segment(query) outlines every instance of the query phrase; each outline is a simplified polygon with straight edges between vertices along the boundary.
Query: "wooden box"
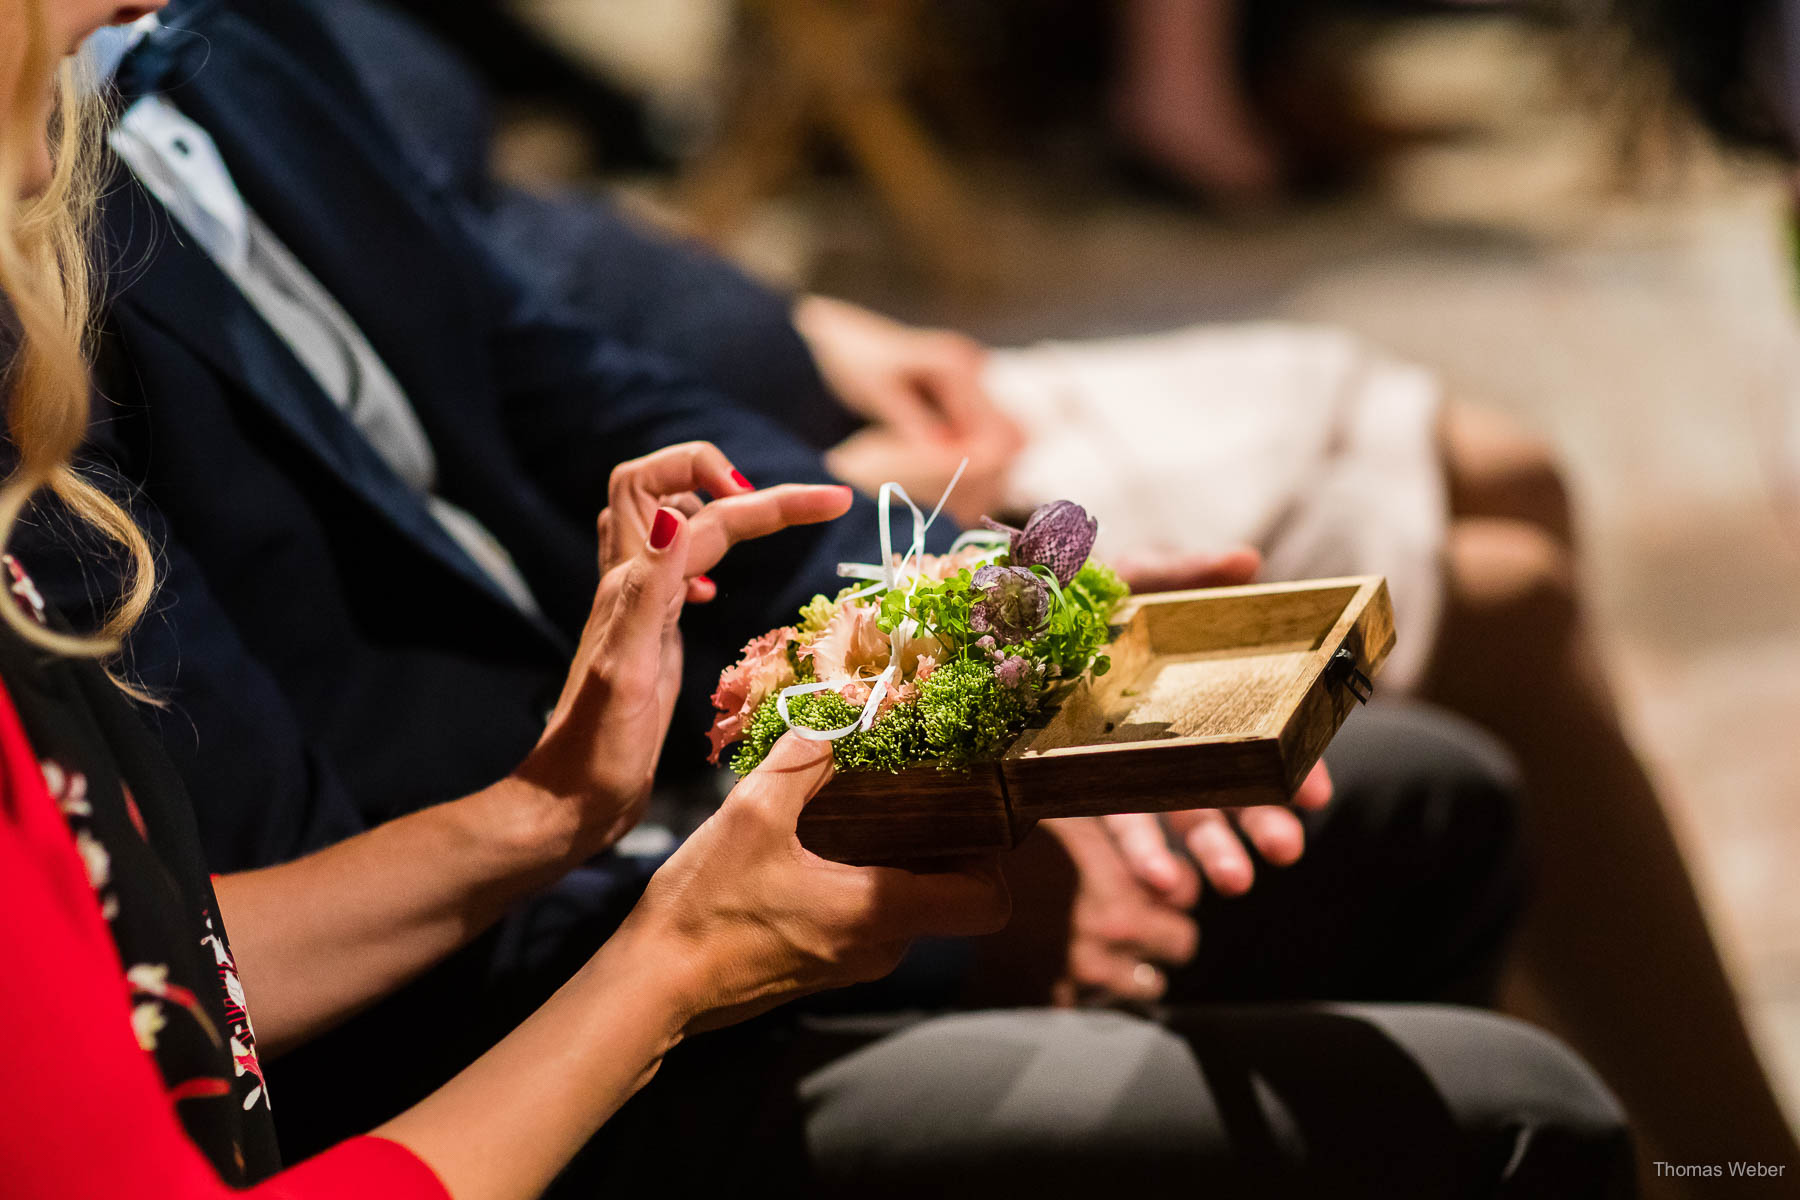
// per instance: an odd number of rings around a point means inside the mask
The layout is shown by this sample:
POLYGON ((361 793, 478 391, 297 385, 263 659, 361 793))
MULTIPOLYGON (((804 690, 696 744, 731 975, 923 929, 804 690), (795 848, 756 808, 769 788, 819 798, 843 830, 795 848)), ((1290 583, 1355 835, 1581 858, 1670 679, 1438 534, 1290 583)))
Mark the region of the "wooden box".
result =
POLYGON ((807 807, 800 822, 800 840, 817 854, 849 863, 901 862, 1012 849, 1038 820, 1053 817, 1286 803, 1368 687, 1395 641, 1386 581, 1372 576, 1145 595, 1128 600, 1116 617, 1109 674, 1076 684, 1035 726, 1024 731, 997 762, 958 772, 923 766, 900 773, 839 773, 807 807))

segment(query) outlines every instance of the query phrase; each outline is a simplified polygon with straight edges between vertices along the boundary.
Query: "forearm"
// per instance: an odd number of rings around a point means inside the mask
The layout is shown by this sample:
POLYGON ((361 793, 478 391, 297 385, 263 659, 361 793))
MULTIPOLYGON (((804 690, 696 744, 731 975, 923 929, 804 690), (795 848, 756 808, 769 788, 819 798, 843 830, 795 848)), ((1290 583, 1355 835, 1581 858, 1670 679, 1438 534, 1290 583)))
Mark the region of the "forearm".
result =
POLYGON ((214 885, 264 1053, 280 1053, 330 1027, 433 965, 487 928, 517 899, 557 878, 584 853, 566 804, 512 778, 463 799, 422 810, 286 864, 217 878, 214 885))
POLYGON ((594 1132, 654 1075, 663 1055, 679 1041, 685 1015, 670 963, 627 925, 536 1013, 480 1059, 422 1102, 373 1132, 406 1146, 431 1167, 457 1200, 505 1200, 538 1196, 594 1132))

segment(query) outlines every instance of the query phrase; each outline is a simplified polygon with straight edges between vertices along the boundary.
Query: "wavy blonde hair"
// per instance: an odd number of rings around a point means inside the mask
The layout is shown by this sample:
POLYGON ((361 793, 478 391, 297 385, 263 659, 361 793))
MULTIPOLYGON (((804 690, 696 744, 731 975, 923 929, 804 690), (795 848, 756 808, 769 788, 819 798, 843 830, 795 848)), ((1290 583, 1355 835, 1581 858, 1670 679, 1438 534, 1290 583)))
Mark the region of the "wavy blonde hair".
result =
POLYGON ((0 303, 0 321, 9 321, 17 341, 10 361, 0 361, 0 381, 4 382, 6 426, 18 463, 0 486, 0 550, 39 492, 47 488, 79 523, 98 533, 131 563, 129 582, 99 630, 79 636, 57 632, 39 624, 0 580, 0 619, 28 641, 58 654, 102 658, 117 651, 123 637, 149 607, 155 588, 155 564, 148 542, 124 508, 74 469, 73 458, 87 434, 90 411, 89 357, 93 300, 92 222, 98 185, 98 153, 104 120, 93 87, 84 87, 76 62, 57 65, 58 51, 50 44, 41 0, 0 0, 22 19, 13 62, 0 61, 0 85, 12 78, 10 94, 0 97, 0 303), (22 197, 25 170, 46 130, 38 124, 44 86, 54 77, 57 88, 50 137, 54 171, 49 185, 37 195, 22 197))

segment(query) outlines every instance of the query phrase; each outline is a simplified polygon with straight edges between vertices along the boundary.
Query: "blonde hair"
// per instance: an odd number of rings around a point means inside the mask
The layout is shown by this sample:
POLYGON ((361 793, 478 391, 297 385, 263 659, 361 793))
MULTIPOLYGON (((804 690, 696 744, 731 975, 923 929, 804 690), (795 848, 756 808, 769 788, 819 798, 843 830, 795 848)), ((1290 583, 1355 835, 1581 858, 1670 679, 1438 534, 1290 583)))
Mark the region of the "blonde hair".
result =
POLYGON ((73 458, 87 434, 90 411, 91 288, 93 281, 91 229, 97 190, 101 111, 93 88, 84 86, 73 61, 57 69, 57 51, 49 43, 40 0, 0 0, 21 5, 24 21, 14 86, 0 103, 0 320, 10 320, 17 341, 10 362, 0 362, 0 379, 5 383, 6 427, 18 462, 0 486, 0 551, 40 489, 48 489, 80 524, 98 533, 131 563, 129 582, 99 630, 76 636, 47 629, 23 608, 5 581, 0 581, 0 619, 28 641, 58 654, 99 658, 113 653, 150 604, 155 588, 155 564, 148 542, 125 509, 73 468, 73 458), (54 169, 49 186, 34 196, 21 198, 26 165, 45 131, 38 123, 44 84, 55 76, 57 93, 50 135, 54 169))

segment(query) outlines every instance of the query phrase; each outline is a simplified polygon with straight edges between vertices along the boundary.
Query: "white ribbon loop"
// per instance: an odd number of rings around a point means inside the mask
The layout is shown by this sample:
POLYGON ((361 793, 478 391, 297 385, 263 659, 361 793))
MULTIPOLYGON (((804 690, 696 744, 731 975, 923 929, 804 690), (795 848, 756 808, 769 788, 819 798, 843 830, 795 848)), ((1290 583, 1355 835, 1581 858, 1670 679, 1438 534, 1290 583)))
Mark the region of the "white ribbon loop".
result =
MULTIPOLYGON (((877 581, 844 597, 844 603, 895 589, 905 581, 909 598, 920 580, 918 565, 925 551, 927 534, 969 464, 964 457, 929 516, 923 513, 900 484, 891 481, 883 484, 877 496, 881 564, 840 563, 837 574, 847 578, 877 581), (904 553, 896 560, 892 547, 891 514, 893 496, 898 496, 912 514, 912 538, 904 553)), ((776 707, 786 726, 808 740, 835 740, 871 727, 890 688, 898 682, 904 646, 918 627, 913 618, 905 618, 889 635, 890 659, 884 670, 871 681, 871 692, 855 722, 832 730, 817 730, 795 724, 788 707, 791 697, 835 689, 843 684, 820 682, 790 685, 779 692, 776 707)), ((952 552, 968 545, 989 544, 1002 549, 1007 536, 986 530, 969 530, 961 534, 952 545, 952 552)))

